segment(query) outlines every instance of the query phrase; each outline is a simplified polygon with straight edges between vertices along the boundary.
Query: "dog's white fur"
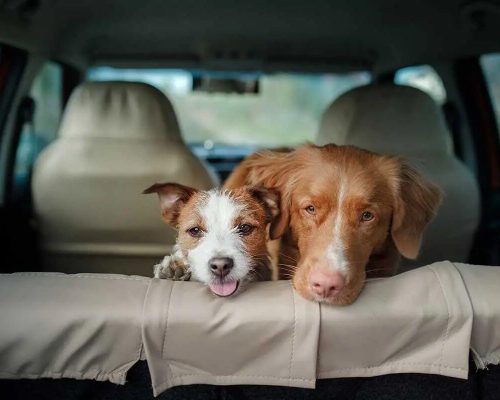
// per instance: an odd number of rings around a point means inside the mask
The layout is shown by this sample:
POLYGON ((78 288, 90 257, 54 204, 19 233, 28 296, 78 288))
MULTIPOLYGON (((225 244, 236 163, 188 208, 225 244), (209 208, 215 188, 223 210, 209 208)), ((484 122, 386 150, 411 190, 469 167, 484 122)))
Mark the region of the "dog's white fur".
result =
POLYGON ((213 293, 225 297, 237 292, 248 282, 258 280, 267 280, 271 278, 270 260, 266 244, 269 236, 268 227, 279 214, 279 194, 276 190, 253 186, 244 186, 228 191, 217 190, 201 191, 176 183, 156 183, 144 191, 145 194, 158 193, 163 220, 178 231, 177 243, 172 254, 164 258, 160 264, 154 266, 154 277, 177 280, 193 280, 201 282, 209 286, 213 293))
POLYGON ((238 234, 235 222, 240 213, 243 209, 244 205, 236 202, 225 193, 217 190, 211 190, 199 205, 199 212, 203 220, 206 231, 195 248, 188 251, 187 255, 187 259, 194 280, 209 284, 220 280, 210 270, 207 261, 215 257, 227 257, 233 259, 234 265, 229 274, 224 277, 224 281, 237 281, 244 280, 247 276, 250 270, 250 263, 240 234, 238 234))

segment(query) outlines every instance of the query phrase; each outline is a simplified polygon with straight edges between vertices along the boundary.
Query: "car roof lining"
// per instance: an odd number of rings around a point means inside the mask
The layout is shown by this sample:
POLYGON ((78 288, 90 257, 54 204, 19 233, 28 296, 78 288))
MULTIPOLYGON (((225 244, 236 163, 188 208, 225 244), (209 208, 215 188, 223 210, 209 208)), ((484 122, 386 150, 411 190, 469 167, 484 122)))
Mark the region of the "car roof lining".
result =
POLYGON ((26 9, 27 0, 0 2, 1 41, 16 45, 80 67, 91 65, 145 66, 238 70, 282 71, 337 71, 367 69, 382 72, 408 65, 470 56, 500 50, 497 39, 500 33, 500 6, 484 1, 461 2, 452 0, 423 0, 416 5, 393 0, 336 2, 317 0, 299 3, 280 0, 270 2, 261 0, 245 3, 226 0, 196 1, 151 0, 139 3, 131 0, 113 1, 84 0, 77 2, 45 0, 35 9, 26 9))

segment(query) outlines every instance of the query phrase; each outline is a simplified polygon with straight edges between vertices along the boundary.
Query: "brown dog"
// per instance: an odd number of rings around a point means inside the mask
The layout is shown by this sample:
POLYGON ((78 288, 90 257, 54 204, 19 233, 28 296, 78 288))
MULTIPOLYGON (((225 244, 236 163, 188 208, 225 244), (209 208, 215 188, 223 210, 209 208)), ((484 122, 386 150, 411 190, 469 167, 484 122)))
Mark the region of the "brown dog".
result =
POLYGON ((159 197, 162 217, 165 222, 178 230, 177 244, 175 253, 156 266, 155 276, 161 276, 164 272, 157 269, 165 269, 164 276, 176 280, 187 280, 191 278, 207 285, 214 294, 225 297, 235 294, 249 282, 255 280, 269 280, 271 273, 266 243, 268 239, 268 225, 278 213, 279 194, 275 191, 256 187, 240 187, 233 190, 222 191, 215 189, 208 191, 201 191, 176 183, 165 183, 152 185, 143 193, 157 193, 159 197))
POLYGON ((234 188, 244 185, 261 185, 279 190, 281 194, 281 215, 271 224, 270 231, 271 240, 282 237, 279 259, 280 277, 292 277, 296 290, 306 298, 338 305, 350 304, 357 298, 367 277, 389 276, 395 273, 400 260, 400 255, 413 260, 418 255, 424 230, 435 214, 440 203, 441 193, 437 187, 428 182, 416 171, 398 157, 377 154, 351 146, 337 146, 332 144, 320 147, 308 144, 294 150, 284 149, 254 153, 239 165, 225 183, 225 188, 234 188))

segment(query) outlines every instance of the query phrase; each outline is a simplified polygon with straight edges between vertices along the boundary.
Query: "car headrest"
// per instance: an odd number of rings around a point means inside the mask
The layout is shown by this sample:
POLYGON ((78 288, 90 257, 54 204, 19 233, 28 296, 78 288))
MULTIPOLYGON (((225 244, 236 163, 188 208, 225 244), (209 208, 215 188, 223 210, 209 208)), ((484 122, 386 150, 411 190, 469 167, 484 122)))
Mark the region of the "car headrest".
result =
POLYGON ((59 131, 59 136, 67 138, 101 138, 124 139, 166 139, 170 141, 182 142, 179 126, 172 105, 163 93, 148 84, 133 82, 115 82, 87 82, 82 84, 73 92, 67 106, 59 131))
POLYGON ((396 153, 405 156, 420 156, 424 154, 452 154, 452 141, 443 116, 438 106, 432 98, 422 91, 412 87, 389 84, 369 85, 354 89, 346 93, 333 102, 323 115, 317 139, 317 143, 321 145, 329 143, 346 144, 367 148, 373 151, 385 153, 396 153))

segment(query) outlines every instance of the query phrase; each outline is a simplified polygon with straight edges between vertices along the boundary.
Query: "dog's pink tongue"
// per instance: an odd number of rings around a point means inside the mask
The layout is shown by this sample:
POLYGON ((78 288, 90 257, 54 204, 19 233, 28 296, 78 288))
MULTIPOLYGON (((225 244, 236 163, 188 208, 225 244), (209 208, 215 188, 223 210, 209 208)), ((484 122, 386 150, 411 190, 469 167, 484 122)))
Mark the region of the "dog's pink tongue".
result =
POLYGON ((227 281, 229 282, 219 283, 213 283, 209 285, 209 286, 213 293, 214 293, 219 296, 223 296, 223 297, 232 295, 237 289, 238 285, 238 281, 227 281))

